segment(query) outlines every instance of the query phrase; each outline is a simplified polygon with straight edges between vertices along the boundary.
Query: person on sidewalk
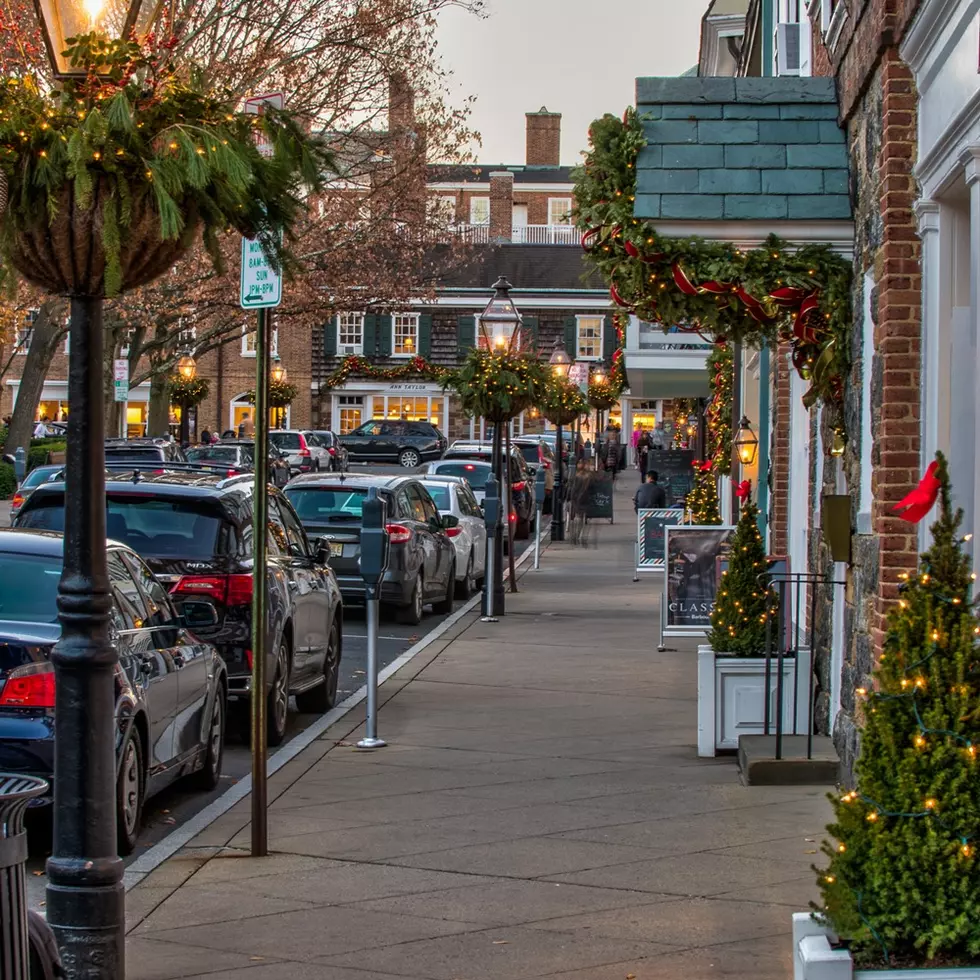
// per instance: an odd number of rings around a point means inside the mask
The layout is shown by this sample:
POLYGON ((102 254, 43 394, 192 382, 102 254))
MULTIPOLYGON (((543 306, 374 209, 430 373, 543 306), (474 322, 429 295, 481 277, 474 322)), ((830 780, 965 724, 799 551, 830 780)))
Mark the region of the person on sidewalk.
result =
POLYGON ((666 509, 666 490, 657 482, 659 474, 655 471, 650 471, 646 476, 646 481, 636 491, 634 498, 634 511, 636 512, 640 509, 666 509))
POLYGON ((620 460, 620 446, 618 442, 611 433, 603 446, 603 454, 601 458, 604 465, 605 469, 611 476, 614 482, 618 471, 620 460))
POLYGON ((637 465, 639 472, 639 477, 641 486, 645 482, 649 453, 653 447, 652 441, 648 433, 642 432, 636 447, 637 465))
POLYGON ((592 475, 584 459, 577 464, 576 474, 572 481, 569 493, 570 513, 570 538, 573 545, 587 546, 587 528, 586 515, 588 499, 592 475))

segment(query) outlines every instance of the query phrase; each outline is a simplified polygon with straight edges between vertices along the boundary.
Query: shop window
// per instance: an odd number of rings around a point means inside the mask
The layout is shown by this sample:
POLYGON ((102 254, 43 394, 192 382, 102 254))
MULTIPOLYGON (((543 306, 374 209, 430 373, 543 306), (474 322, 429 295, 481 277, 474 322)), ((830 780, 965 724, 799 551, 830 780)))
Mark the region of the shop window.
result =
POLYGON ((15 336, 15 353, 25 356, 28 352, 34 335, 34 325, 40 312, 37 308, 26 311, 23 323, 17 330, 15 336))
MULTIPOLYGON (((255 330, 250 330, 246 327, 242 327, 242 344, 241 357, 256 357, 256 334, 255 330)), ((278 352, 278 328, 273 328, 271 336, 271 349, 270 354, 275 356, 278 352)))
POLYGON ((576 359, 583 360, 600 360, 602 353, 602 339, 603 317, 581 316, 576 318, 577 322, 577 332, 576 359))
POLYGON ((339 355, 359 355, 363 353, 364 314, 347 312, 337 314, 338 346, 337 350, 339 355))
POLYGON ((392 317, 393 340, 392 345, 393 356, 400 357, 414 357, 418 351, 419 314, 397 314, 392 317))
POLYGON ((361 426, 362 420, 364 401, 361 396, 340 396, 338 402, 338 410, 339 416, 338 421, 340 434, 346 434, 361 426))

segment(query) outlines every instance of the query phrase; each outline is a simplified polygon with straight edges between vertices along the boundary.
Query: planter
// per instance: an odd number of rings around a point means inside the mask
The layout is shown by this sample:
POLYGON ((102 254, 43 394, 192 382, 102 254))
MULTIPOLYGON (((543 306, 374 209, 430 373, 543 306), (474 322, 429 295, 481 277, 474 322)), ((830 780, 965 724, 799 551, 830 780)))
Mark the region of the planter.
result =
POLYGON ((809 913, 794 913, 792 937, 793 948, 794 980, 980 980, 980 968, 974 967, 962 968, 871 970, 854 970, 850 952, 845 949, 833 949, 832 942, 835 938, 831 929, 814 920, 809 913))
MULTIPOLYGON (((718 654, 708 645, 698 645, 698 757, 712 757, 720 751, 736 751, 740 735, 764 735, 766 658, 742 658, 718 654)), ((783 664, 783 704, 782 729, 785 734, 807 734, 810 722, 809 688, 810 650, 800 650, 797 658, 785 658, 783 664), (794 726, 794 702, 797 706, 797 718, 794 726)), ((772 725, 770 734, 774 732, 777 702, 776 659, 772 658, 769 698, 772 725)))

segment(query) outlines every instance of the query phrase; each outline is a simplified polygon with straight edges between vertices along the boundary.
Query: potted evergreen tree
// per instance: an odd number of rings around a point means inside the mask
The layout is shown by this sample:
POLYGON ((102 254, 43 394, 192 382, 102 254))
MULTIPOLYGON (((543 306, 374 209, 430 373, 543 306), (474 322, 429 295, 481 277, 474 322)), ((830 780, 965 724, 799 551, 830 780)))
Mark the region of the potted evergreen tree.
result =
POLYGON ((916 576, 903 576, 898 603, 889 613, 883 651, 868 688, 857 692, 864 702, 861 754, 855 766, 854 785, 831 797, 835 815, 822 849, 828 861, 816 871, 823 902, 794 917, 794 950, 799 978, 920 978, 924 980, 975 980, 980 977, 980 680, 970 557, 963 552, 959 531, 963 512, 952 513, 946 458, 937 453, 940 514, 932 528, 933 544, 921 557, 916 576))
MULTIPOLYGON (((771 712, 775 712, 776 672, 775 660, 771 665, 770 690, 766 690, 766 659, 767 635, 774 651, 780 611, 767 581, 768 566, 762 536, 758 527, 758 509, 751 503, 745 503, 733 538, 728 567, 722 574, 706 644, 698 647, 698 756, 712 757, 719 751, 736 751, 740 734, 764 734, 765 707, 768 696, 771 712)), ((796 731, 804 734, 809 726, 808 682, 810 651, 799 651, 797 656, 784 659, 783 731, 793 732, 793 694, 795 690, 798 707, 796 731)))

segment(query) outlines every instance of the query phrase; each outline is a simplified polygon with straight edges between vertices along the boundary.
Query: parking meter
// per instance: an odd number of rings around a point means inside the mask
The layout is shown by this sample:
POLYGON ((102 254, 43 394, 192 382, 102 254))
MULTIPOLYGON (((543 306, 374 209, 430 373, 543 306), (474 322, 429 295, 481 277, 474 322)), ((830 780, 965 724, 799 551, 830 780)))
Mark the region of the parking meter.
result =
POLYGON ((543 466, 539 466, 535 476, 535 497, 536 505, 539 509, 543 508, 546 495, 546 474, 543 466))
POLYGON ((486 530, 486 556, 483 599, 483 611, 482 622, 497 622, 494 613, 498 611, 497 598, 497 581, 500 571, 497 567, 497 560, 502 551, 497 548, 501 517, 501 505, 499 484, 492 472, 488 478, 484 488, 485 496, 483 505, 486 530))
POLYGON ((486 482, 484 490, 485 494, 484 505, 484 516, 488 537, 496 531, 500 522, 500 506, 499 485, 492 472, 486 482))
POLYGON ((358 747, 364 749, 374 749, 386 746, 386 742, 378 737, 377 730, 378 657, 377 646, 379 627, 379 586, 389 563, 389 540, 386 528, 386 502, 378 496, 377 488, 371 487, 363 503, 359 566, 366 588, 367 638, 367 692, 366 737, 358 741, 358 747))
POLYGON ((14 455, 14 469, 15 479, 18 486, 22 483, 26 475, 26 450, 22 447, 18 447, 14 455))

